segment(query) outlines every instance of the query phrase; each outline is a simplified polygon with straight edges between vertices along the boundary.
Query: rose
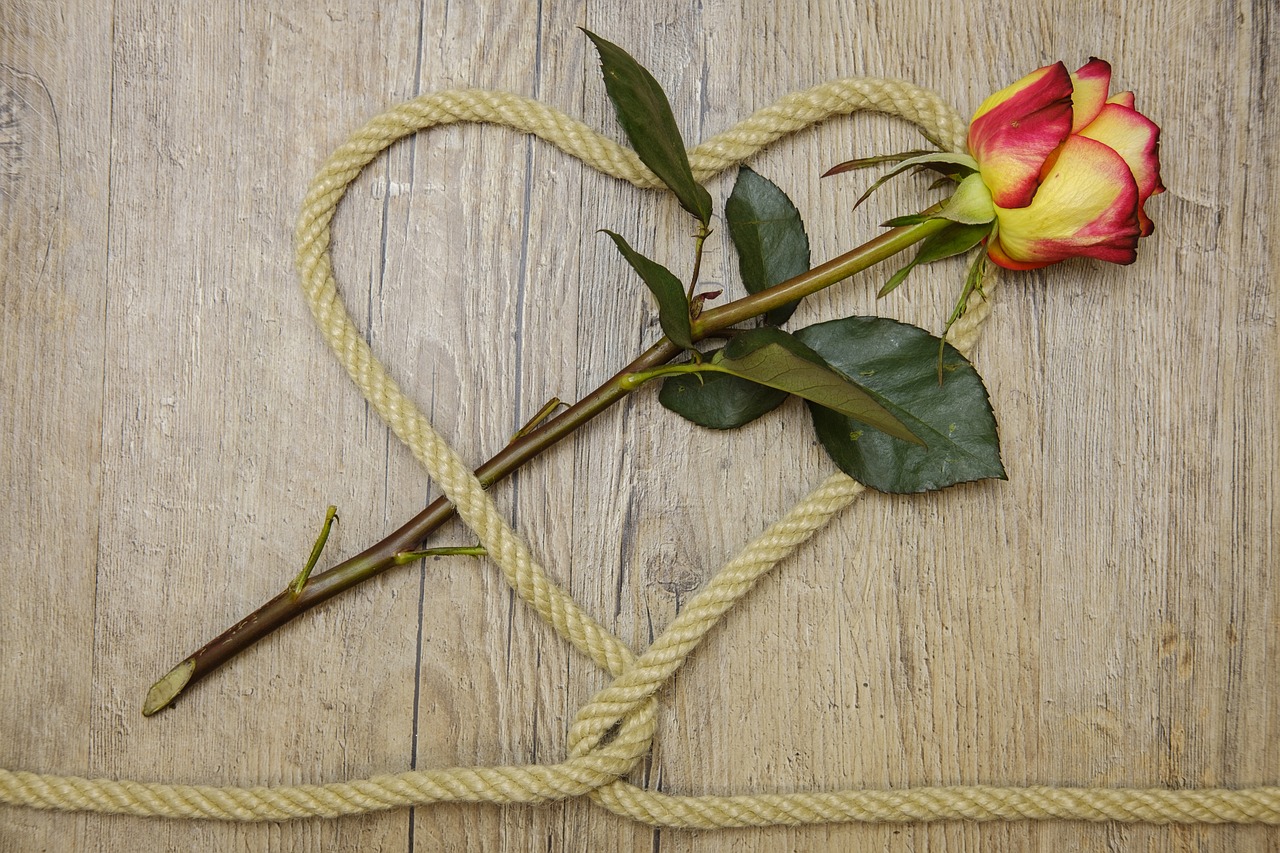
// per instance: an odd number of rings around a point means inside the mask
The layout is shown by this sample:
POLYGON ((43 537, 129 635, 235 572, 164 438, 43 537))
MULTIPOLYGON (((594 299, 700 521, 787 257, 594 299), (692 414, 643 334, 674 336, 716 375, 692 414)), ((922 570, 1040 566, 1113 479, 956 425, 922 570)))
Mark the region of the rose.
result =
POLYGON ((1142 207, 1149 197, 1164 190, 1159 173, 1158 126, 1134 109, 1134 94, 1127 92, 1108 98, 1111 70, 1107 62, 1094 58, 1072 75, 1061 62, 1040 69, 987 98, 974 114, 969 131, 969 147, 995 208, 995 226, 987 242, 989 256, 1002 267, 1031 270, 1079 255, 1127 265, 1135 260, 1138 239, 1151 233, 1154 226, 1142 207))

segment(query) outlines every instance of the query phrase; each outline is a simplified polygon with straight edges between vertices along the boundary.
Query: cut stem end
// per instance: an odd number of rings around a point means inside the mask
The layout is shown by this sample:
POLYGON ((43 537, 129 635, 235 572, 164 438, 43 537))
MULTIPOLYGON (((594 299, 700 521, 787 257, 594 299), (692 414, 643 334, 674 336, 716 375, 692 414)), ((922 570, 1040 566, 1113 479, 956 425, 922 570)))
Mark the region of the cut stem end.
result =
POLYGON ((152 686, 148 692, 142 710, 143 716, 148 717, 169 706, 185 687, 193 674, 196 665, 194 659, 189 658, 176 666, 152 686))

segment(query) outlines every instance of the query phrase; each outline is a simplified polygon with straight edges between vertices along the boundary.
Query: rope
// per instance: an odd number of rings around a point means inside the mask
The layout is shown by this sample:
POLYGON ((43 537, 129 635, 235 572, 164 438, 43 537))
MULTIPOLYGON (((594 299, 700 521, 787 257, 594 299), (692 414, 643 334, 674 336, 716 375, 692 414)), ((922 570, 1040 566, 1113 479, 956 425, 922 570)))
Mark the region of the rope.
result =
MULTIPOLYGON (((441 802, 537 803, 587 796, 612 812, 654 825, 705 828, 836 822, 1062 819, 1164 823, 1280 823, 1280 788, 1167 790, 1030 787, 934 787, 729 796, 673 796, 639 788, 624 779, 650 749, 655 730, 656 694, 714 627, 766 574, 865 491, 842 472, 832 475, 722 567, 647 650, 637 657, 548 576, 490 499, 470 469, 393 380, 354 325, 337 292, 330 253, 330 225, 341 198, 361 170, 396 140, 430 127, 463 121, 500 124, 540 137, 600 171, 646 188, 660 185, 634 154, 547 105, 508 93, 460 89, 425 95, 375 117, 340 146, 314 177, 297 223, 297 268, 314 317, 331 348, 368 400, 421 462, 499 567, 511 588, 571 644, 614 677, 578 713, 569 731, 569 757, 560 764, 435 769, 324 785, 236 788, 89 779, 0 769, 0 802, 37 808, 175 818, 252 821, 348 815, 441 802)), ((961 118, 934 94, 897 80, 860 78, 834 81, 786 97, 689 152, 695 175, 702 181, 746 159, 776 139, 834 116, 869 110, 896 115, 914 123, 953 150, 963 150, 966 128, 961 118)), ((993 279, 949 334, 962 353, 971 351, 989 311, 993 279)))

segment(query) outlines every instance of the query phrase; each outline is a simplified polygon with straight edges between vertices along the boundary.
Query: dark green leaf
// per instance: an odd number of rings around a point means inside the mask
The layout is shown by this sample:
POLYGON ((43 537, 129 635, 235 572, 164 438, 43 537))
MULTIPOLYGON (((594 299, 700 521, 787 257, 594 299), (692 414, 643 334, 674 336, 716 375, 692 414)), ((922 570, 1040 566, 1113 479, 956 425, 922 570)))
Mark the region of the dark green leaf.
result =
POLYGON ((829 169, 820 176, 824 178, 851 171, 868 168, 886 163, 896 163, 909 159, 936 152, 928 150, 914 150, 893 154, 872 156, 845 161, 829 169))
POLYGON ((967 311, 968 301, 974 292, 979 292, 981 283, 986 273, 987 256, 983 253, 978 253, 971 263, 960 295, 946 323, 944 334, 967 311))
POLYGON ((977 170, 977 163, 969 155, 931 152, 902 161, 896 167, 873 183, 855 203, 854 208, 861 206, 875 191, 892 178, 914 167, 923 167, 946 174, 968 174, 977 170))
POLYGON ((917 264, 926 264, 964 253, 976 246, 991 232, 993 226, 989 223, 970 224, 954 223, 931 235, 922 242, 915 259, 917 264))
POLYGON ((948 146, 944 145, 942 141, 922 128, 917 128, 921 135, 937 150, 946 150, 948 146))
POLYGON ((685 349, 693 347, 689 306, 684 286, 676 276, 663 266, 632 249, 624 238, 612 231, 603 230, 613 241, 626 260, 640 276, 655 297, 659 310, 659 320, 664 333, 673 343, 685 349))
POLYGON ((882 223, 882 227, 901 227, 922 224, 938 217, 926 214, 911 214, 892 218, 882 223))
POLYGON ((674 193, 682 206, 706 225, 710 222, 712 207, 710 195, 693 177, 686 150, 668 99, 654 77, 623 49, 593 33, 584 29, 599 53, 606 90, 616 109, 620 124, 639 157, 674 193))
MULTIPOLYGON (((953 324, 959 320, 967 310, 969 300, 975 291, 981 293, 981 284, 986 272, 987 257, 986 253, 978 252, 971 263, 960 295, 951 313, 946 322, 942 337, 945 339, 953 324)), ((939 350, 937 372, 939 385, 943 384, 945 378, 944 361, 944 352, 940 345, 939 350)))
POLYGON ((921 244, 916 256, 905 266, 894 274, 878 292, 877 299, 886 296, 904 282, 911 271, 917 265, 926 264, 967 252, 982 241, 991 232, 992 224, 986 223, 973 225, 969 224, 953 223, 926 238, 921 244))
POLYGON ((974 173, 974 169, 969 164, 941 161, 927 163, 920 166, 917 172, 931 171, 945 177, 950 181, 968 176, 974 173))
MULTIPOLYGON (((698 425, 715 429, 732 429, 745 425, 779 406, 788 396, 786 392, 763 386, 739 377, 717 372, 707 372, 694 375, 688 374, 670 377, 664 381, 658 398, 663 406, 698 425)), ((719 351, 708 354, 714 357, 719 351)))
POLYGON ((908 277, 911 272, 917 264, 917 260, 912 260, 893 274, 879 290, 877 293, 877 299, 883 298, 891 293, 899 287, 908 277))
POLYGON ((809 405, 818 437, 837 465, 856 480, 881 491, 898 493, 930 491, 957 483, 1005 475, 1000 459, 997 429, 985 387, 975 369, 950 345, 945 345, 943 366, 947 381, 940 387, 937 380, 938 338, 914 326, 879 317, 854 317, 807 327, 796 335, 823 357, 833 368, 858 379, 885 406, 925 440, 927 448, 893 441, 876 432, 866 431, 854 420, 818 405, 809 405))
POLYGON ((713 366, 750 381, 792 394, 835 410, 865 425, 907 442, 920 443, 920 439, 861 385, 831 368, 818 354, 791 335, 773 327, 763 327, 737 335, 710 361, 713 366))
MULTIPOLYGON (((773 183, 747 167, 740 167, 732 192, 725 206, 725 215, 731 238, 738 252, 740 272, 746 289, 751 293, 759 292, 808 271, 810 267, 810 246, 799 212, 784 192, 773 183)), ((798 299, 765 314, 766 322, 779 326, 789 318, 799 304, 798 299)))

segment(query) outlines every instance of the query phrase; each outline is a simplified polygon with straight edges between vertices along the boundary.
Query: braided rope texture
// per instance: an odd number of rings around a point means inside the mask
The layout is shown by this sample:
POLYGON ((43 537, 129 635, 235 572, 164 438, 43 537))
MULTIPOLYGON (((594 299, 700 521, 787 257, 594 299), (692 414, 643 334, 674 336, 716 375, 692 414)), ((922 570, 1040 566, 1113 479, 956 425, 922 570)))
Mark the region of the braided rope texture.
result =
MULTIPOLYGON (((399 139, 434 126, 462 122, 495 123, 537 136, 604 173, 646 188, 661 184, 633 153, 547 105, 508 93, 471 89, 429 93, 374 117, 333 153, 312 181, 296 226, 296 261, 303 289, 321 332, 357 386, 429 473, 497 564, 511 588, 564 638, 614 678, 579 711, 570 729, 568 758, 559 764, 435 769, 322 785, 237 788, 90 779, 0 769, 0 802, 37 808, 187 819, 262 821, 341 816, 441 802, 538 803, 583 796, 620 815, 657 826, 710 828, 839 822, 1062 819, 1164 823, 1280 823, 1280 787, 1193 790, 967 786, 724 796, 673 796, 639 788, 624 779, 650 750, 658 707, 655 695, 707 635, 761 578, 863 493, 864 488, 842 473, 833 474, 718 571, 646 651, 637 656, 549 577, 461 459, 393 380, 352 321, 338 294, 329 248, 331 220, 349 185, 374 158, 399 139)), ((964 150, 964 121, 933 93, 899 80, 852 77, 791 94, 689 152, 695 175, 701 181, 742 162, 776 139, 835 116, 874 110, 905 118, 953 150, 964 150)), ((960 351, 971 352, 990 309, 992 279, 949 335, 960 351)))

